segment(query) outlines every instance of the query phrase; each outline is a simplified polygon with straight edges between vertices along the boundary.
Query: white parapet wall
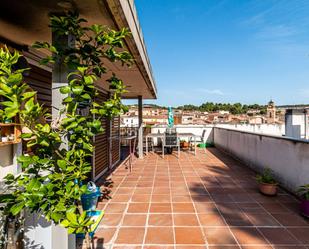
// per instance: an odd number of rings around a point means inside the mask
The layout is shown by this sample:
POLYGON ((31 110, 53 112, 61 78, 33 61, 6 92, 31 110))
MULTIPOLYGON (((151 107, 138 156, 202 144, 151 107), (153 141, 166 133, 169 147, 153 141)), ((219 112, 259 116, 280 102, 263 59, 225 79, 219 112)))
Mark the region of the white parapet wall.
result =
POLYGON ((214 130, 214 143, 216 147, 224 151, 243 162, 257 172, 261 172, 266 167, 271 168, 281 185, 287 189, 295 193, 300 185, 309 184, 309 140, 299 140, 278 136, 267 135, 215 127, 214 130))
POLYGON ((225 128, 230 129, 244 131, 259 133, 264 134, 268 134, 280 136, 285 135, 285 125, 283 124, 216 124, 215 127, 225 128))

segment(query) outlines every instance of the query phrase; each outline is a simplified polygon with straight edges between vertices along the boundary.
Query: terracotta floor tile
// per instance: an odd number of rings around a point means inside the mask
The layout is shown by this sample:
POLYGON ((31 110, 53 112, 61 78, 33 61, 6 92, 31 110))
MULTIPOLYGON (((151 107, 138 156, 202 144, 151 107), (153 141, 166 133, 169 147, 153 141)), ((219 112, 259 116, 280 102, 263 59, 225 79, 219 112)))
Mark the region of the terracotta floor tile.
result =
POLYGON ((188 246, 180 245, 176 245, 176 249, 205 249, 206 247, 202 245, 200 246, 191 246, 193 245, 188 246))
POLYGON ((208 244, 214 244, 218 245, 227 244, 237 244, 232 234, 228 228, 220 228, 218 227, 214 228, 210 228, 206 227, 208 228, 204 228, 204 233, 206 237, 208 244))
POLYGON ((236 245, 216 245, 212 246, 212 245, 207 248, 209 249, 240 249, 240 247, 236 245))
POLYGON ((153 194, 151 200, 151 202, 159 202, 170 203, 171 201, 171 196, 169 195, 157 194, 153 194))
POLYGON ((265 214, 266 212, 267 211, 258 204, 256 203, 237 203, 237 204, 241 210, 247 213, 261 213, 265 214))
POLYGON ((213 202, 213 201, 209 195, 191 195, 192 200, 195 202, 213 202))
POLYGON ((202 202, 195 202, 194 205, 197 213, 217 213, 218 211, 218 210, 215 205, 214 203, 202 202))
POLYGON ((151 197, 151 195, 149 194, 134 194, 131 199, 131 202, 149 202, 151 197))
POLYGON ((242 244, 241 249, 273 249, 273 247, 269 245, 243 245, 242 244))
POLYGON ((299 244, 299 243, 286 229, 282 228, 259 228, 259 231, 268 239, 271 244, 277 244, 286 245, 295 244, 299 244))
POLYGON ((261 206, 269 212, 272 213, 291 213, 291 211, 287 208, 280 204, 278 203, 273 202, 269 203, 261 203, 261 206))
POLYGON ((234 202, 241 203, 251 203, 256 201, 248 194, 229 194, 229 196, 234 202))
POLYGON ((145 228, 127 227, 123 227, 119 229, 118 236, 115 243, 120 244, 142 244, 143 242, 144 235, 145 231, 145 228))
POLYGON ((135 187, 136 186, 136 182, 123 182, 125 183, 121 183, 120 187, 135 187))
POLYGON ((135 186, 138 188, 152 187, 153 186, 153 182, 151 181, 147 182, 140 182, 135 186))
POLYGON ((207 214, 198 214, 199 219, 202 226, 226 226, 226 223, 225 223, 223 218, 222 217, 219 213, 211 213, 207 214))
POLYGON ((301 227, 303 228, 288 228, 287 230, 293 235, 300 241, 304 244, 305 244, 309 245, 309 228, 305 228, 301 227))
POLYGON ((94 240, 98 242, 95 243, 98 243, 105 244, 110 242, 116 232, 116 228, 98 228, 94 236, 94 240))
POLYGON ((148 227, 145 241, 145 244, 174 244, 174 240, 173 229, 172 227, 148 227))
POLYGON ((277 220, 284 226, 308 226, 309 228, 309 223, 302 217, 300 215, 294 214, 290 214, 287 213, 283 214, 273 214, 273 217, 277 220))
POLYGON ((255 228, 232 228, 231 230, 237 240, 238 240, 239 244, 246 245, 250 244, 253 245, 268 245, 268 243, 258 230, 255 228))
POLYGON ((205 240, 204 240, 202 232, 200 228, 198 227, 175 227, 175 232, 176 244, 205 244, 205 240))
POLYGON ((149 214, 148 225, 153 226, 172 226, 173 224, 172 219, 172 215, 170 214, 149 214))
POLYGON ((104 210, 106 214, 107 213, 123 213, 125 210, 127 206, 127 204, 119 203, 109 203, 104 210))
POLYGON ((156 186, 153 190, 153 194, 170 194, 170 188, 165 188, 161 187, 163 188, 157 187, 156 189, 156 186))
POLYGON ((125 187, 122 187, 118 188, 118 189, 116 193, 117 195, 120 194, 132 194, 134 192, 134 188, 125 187))
MULTIPOLYGON (((113 246, 112 249, 142 249, 142 246, 128 245, 124 246, 113 246)), ((101 249, 110 249, 105 247, 103 248, 101 249)), ((98 249, 100 248, 95 248, 98 249)))
POLYGON ((148 212, 149 204, 150 203, 130 203, 128 209, 127 213, 146 213, 148 212))
POLYGON ((174 222, 175 226, 199 226, 199 224, 197 218, 195 214, 174 214, 174 222))
POLYGON ((248 217, 243 213, 239 212, 239 213, 236 212, 232 214, 222 214, 227 224, 231 226, 253 226, 253 225, 250 221, 248 217))
POLYGON ((192 201, 190 196, 188 195, 172 195, 172 202, 190 202, 192 201))
POLYGON ((195 211, 194 207, 192 203, 175 203, 171 204, 173 205, 173 212, 176 213, 194 213, 195 211))
POLYGON ((152 188, 136 188, 134 192, 134 194, 151 194, 152 190, 152 188))
POLYGON ((106 213, 100 223, 100 226, 118 226, 118 225, 120 222, 122 218, 122 214, 116 214, 106 213))
POLYGON ((274 244, 273 249, 308 249, 308 247, 304 246, 292 245, 294 246, 277 246, 275 245, 274 244))
POLYGON ((122 195, 118 194, 114 196, 113 196, 111 200, 111 202, 125 202, 125 203, 129 201, 130 200, 132 195, 130 195, 120 194, 122 195))
POLYGON ((122 226, 144 226, 146 222, 147 215, 141 214, 126 214, 124 217, 123 221, 122 226))
POLYGON ((214 202, 219 203, 230 203, 235 202, 226 194, 212 194, 210 191, 211 195, 211 199, 212 198, 214 202))
POLYGON ((151 203, 150 208, 150 213, 171 213, 172 211, 171 207, 171 203, 151 203))
POLYGON ((174 246, 168 245, 159 245, 161 246, 157 245, 153 246, 154 245, 150 245, 148 246, 144 246, 143 249, 174 249, 174 246))
POLYGON ((280 226, 280 224, 270 215, 266 213, 249 213, 245 214, 247 215, 251 223, 256 226, 280 226))

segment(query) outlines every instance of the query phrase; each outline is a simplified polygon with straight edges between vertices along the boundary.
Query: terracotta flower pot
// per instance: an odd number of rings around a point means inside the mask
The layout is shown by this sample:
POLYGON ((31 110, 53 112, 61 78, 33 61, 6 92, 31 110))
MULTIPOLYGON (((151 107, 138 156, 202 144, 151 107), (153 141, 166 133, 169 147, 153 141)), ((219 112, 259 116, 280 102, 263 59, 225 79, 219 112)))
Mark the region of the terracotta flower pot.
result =
POLYGON ((183 148, 188 148, 189 147, 189 143, 186 141, 181 141, 180 143, 180 147, 183 148))
POLYGON ((277 194, 277 184, 260 183, 259 185, 259 189, 261 193, 269 196, 273 196, 277 194))
POLYGON ((309 218, 309 200, 307 200, 303 199, 300 205, 301 212, 304 216, 309 218))
POLYGON ((189 143, 185 141, 184 143, 183 141, 183 148, 188 148, 189 147, 189 143))

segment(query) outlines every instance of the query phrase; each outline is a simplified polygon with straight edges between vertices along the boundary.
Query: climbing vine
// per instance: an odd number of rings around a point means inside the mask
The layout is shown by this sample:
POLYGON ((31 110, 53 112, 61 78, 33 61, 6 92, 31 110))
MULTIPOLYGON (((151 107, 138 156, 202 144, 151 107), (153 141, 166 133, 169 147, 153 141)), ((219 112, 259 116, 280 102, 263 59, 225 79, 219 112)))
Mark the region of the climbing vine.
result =
POLYGON ((92 168, 90 159, 94 153, 93 137, 103 131, 101 122, 103 118, 112 118, 126 111, 126 107, 121 102, 121 95, 126 91, 123 82, 113 74, 107 81, 111 94, 110 99, 102 103, 94 101, 98 94, 95 85, 102 75, 109 73, 108 69, 105 65, 105 61, 118 62, 128 66, 132 64, 133 60, 130 54, 124 50, 124 38, 130 34, 127 29, 116 31, 100 25, 87 25, 87 21, 79 17, 77 13, 70 12, 61 16, 51 16, 50 21, 50 27, 53 33, 58 39, 52 44, 45 42, 36 42, 33 47, 47 51, 49 55, 41 61, 45 64, 50 64, 64 65, 69 72, 66 85, 59 90, 64 95, 63 107, 59 112, 59 117, 51 123, 46 121, 50 118, 50 114, 45 107, 36 101, 36 93, 24 82, 23 73, 30 69, 24 68, 16 70, 15 67, 21 55, 16 51, 10 51, 6 48, 0 49, 0 95, 4 100, 0 103, 3 109, 0 113, 2 118, 12 119, 23 127, 24 132, 20 135, 30 151, 18 157, 18 161, 22 167, 22 173, 15 175, 10 174, 5 177, 6 188, 11 192, 2 196, 0 201, 6 203, 6 212, 14 216, 18 215, 24 209, 41 214, 48 220, 66 227, 69 233, 87 233, 92 222, 82 209, 80 203, 81 195, 85 193, 87 188, 86 183, 92 168), (64 37, 73 38, 74 46, 63 46, 60 40, 64 37))

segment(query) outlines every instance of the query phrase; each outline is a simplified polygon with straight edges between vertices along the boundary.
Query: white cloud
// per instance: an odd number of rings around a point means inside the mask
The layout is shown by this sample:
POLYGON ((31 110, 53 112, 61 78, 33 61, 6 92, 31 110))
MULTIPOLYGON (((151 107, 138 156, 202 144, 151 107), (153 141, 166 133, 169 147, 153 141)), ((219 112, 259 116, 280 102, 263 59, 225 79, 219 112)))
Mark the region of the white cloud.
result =
POLYGON ((214 95, 222 95, 220 96, 226 95, 222 90, 218 89, 198 89, 198 91, 214 95))

